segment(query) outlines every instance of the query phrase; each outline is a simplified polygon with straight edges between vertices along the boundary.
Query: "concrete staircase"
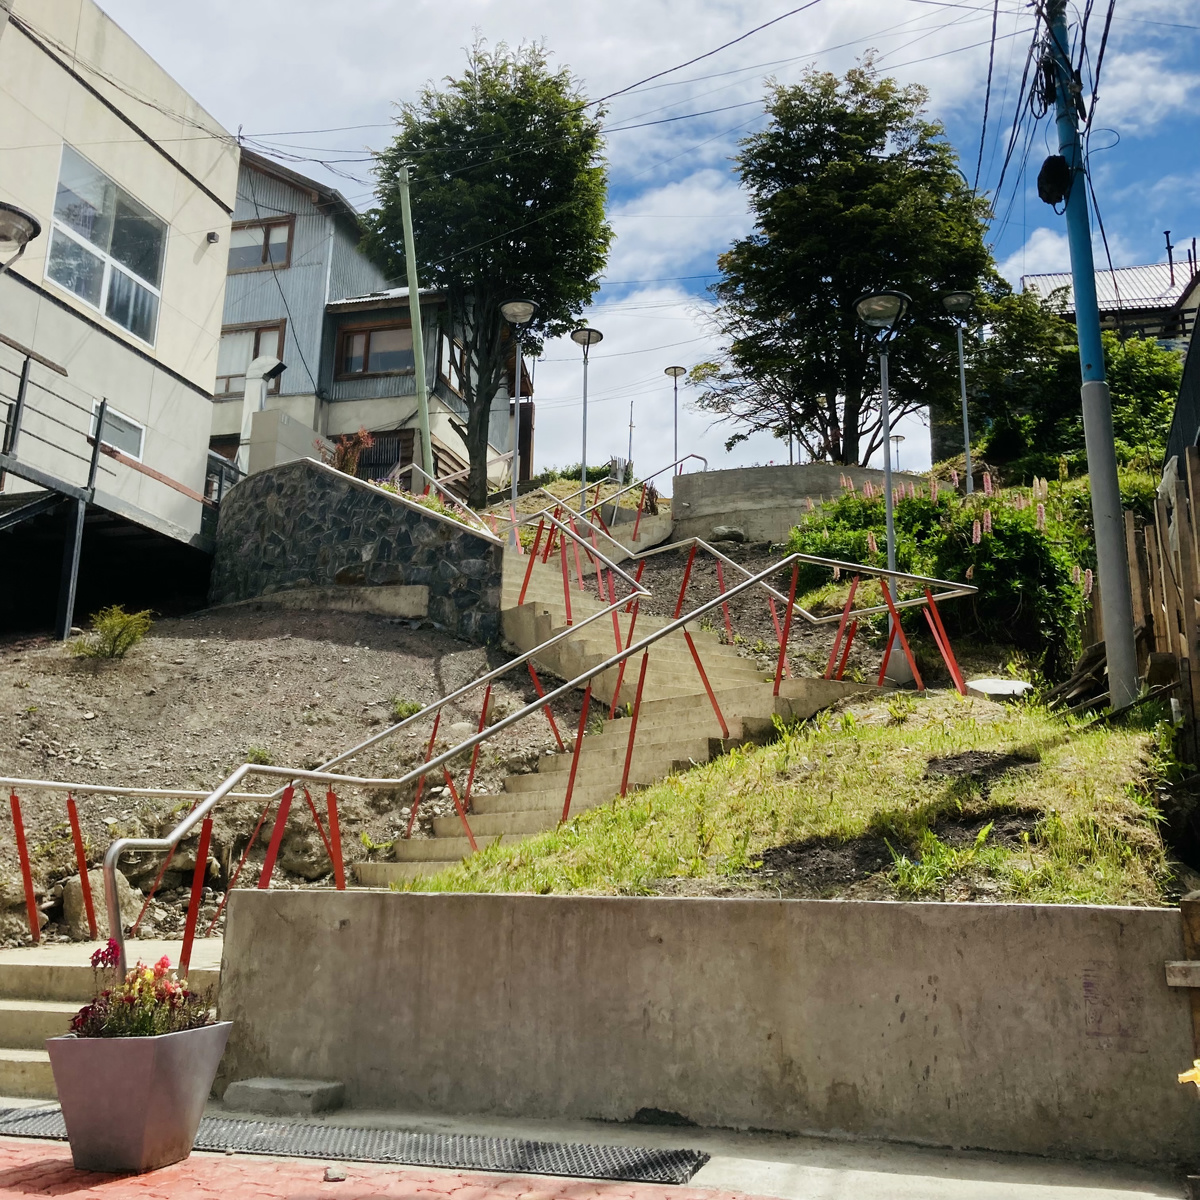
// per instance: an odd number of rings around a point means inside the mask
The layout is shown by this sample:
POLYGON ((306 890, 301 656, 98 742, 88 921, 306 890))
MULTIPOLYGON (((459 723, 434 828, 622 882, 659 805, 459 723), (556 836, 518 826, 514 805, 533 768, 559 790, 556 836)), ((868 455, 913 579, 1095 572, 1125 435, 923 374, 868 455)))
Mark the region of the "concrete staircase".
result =
MULTIPOLYGON (((867 690, 860 685, 812 680, 788 680, 777 699, 769 679, 711 632, 690 627, 693 640, 724 717, 729 736, 722 729, 681 631, 669 634, 651 647, 629 777, 629 789, 647 786, 672 773, 705 762, 733 744, 770 735, 775 712, 804 717, 846 695, 867 690)), ((534 773, 507 776, 501 795, 473 795, 469 821, 478 846, 520 838, 553 828, 561 819, 572 756, 569 752, 541 755, 534 773)), ((620 791, 630 728, 629 719, 606 720, 618 681, 618 668, 610 668, 594 678, 590 722, 604 717, 603 731, 585 735, 571 802, 571 814, 611 801, 620 791)), ((522 651, 533 649, 567 627, 560 564, 536 564, 523 603, 518 603, 529 559, 507 554, 501 595, 505 638, 522 651)), ((472 852, 458 816, 434 819, 434 838, 398 840, 394 846, 395 862, 357 863, 355 870, 359 884, 373 888, 432 874, 458 862, 472 852)), ((534 659, 539 674, 571 679, 614 655, 617 645, 612 618, 605 615, 534 659)), ((593 592, 580 592, 571 555, 571 610, 574 625, 603 608, 593 592)), ((620 690, 620 709, 634 701, 641 664, 641 655, 628 660, 620 690)), ((669 619, 639 614, 634 629, 634 642, 670 623, 669 619)), ((620 612, 617 625, 622 648, 628 638, 632 615, 620 612)))
MULTIPOLYGON (((72 1016, 93 997, 93 973, 86 961, 95 944, 56 945, 0 952, 0 1097, 55 1099, 56 1093, 45 1039, 67 1033, 72 1016)), ((154 960, 166 951, 174 963, 178 958, 178 944, 169 949, 157 943, 140 943, 135 940, 129 943, 130 960, 154 960), (142 946, 152 946, 158 952, 151 956, 142 946)), ((216 989, 220 972, 211 966, 204 969, 192 968, 189 981, 195 990, 216 989)))

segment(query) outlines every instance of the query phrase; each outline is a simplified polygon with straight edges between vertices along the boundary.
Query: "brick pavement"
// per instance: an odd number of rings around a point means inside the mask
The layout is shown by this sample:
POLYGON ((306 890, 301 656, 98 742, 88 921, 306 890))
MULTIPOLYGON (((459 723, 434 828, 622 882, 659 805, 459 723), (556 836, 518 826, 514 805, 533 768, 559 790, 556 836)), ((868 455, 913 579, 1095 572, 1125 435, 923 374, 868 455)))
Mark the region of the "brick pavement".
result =
POLYGON ((80 1172, 72 1168, 69 1148, 63 1143, 0 1138, 0 1200, 25 1196, 66 1196, 78 1200, 300 1200, 524 1200, 750 1200, 745 1194, 707 1189, 493 1174, 470 1174, 421 1168, 202 1154, 195 1154, 184 1162, 140 1176, 121 1176, 80 1172), (335 1164, 347 1172, 345 1182, 324 1182, 326 1166, 335 1164))

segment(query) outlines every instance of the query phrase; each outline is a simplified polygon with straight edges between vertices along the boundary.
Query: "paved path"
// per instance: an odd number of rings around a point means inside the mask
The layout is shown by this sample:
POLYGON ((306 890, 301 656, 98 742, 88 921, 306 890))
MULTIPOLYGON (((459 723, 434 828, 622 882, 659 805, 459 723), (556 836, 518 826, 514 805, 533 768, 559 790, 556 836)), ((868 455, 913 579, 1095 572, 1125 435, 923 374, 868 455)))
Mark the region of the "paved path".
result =
POLYGON ((317 1161, 277 1160, 258 1157, 195 1154, 185 1162, 140 1176, 112 1176, 74 1171, 66 1145, 0 1138, 0 1197, 51 1195, 101 1200, 312 1200, 328 1197, 338 1200, 562 1200, 747 1200, 744 1194, 703 1189, 516 1176, 470 1174, 414 1168, 337 1164, 347 1175, 343 1182, 324 1182, 325 1163, 317 1161))

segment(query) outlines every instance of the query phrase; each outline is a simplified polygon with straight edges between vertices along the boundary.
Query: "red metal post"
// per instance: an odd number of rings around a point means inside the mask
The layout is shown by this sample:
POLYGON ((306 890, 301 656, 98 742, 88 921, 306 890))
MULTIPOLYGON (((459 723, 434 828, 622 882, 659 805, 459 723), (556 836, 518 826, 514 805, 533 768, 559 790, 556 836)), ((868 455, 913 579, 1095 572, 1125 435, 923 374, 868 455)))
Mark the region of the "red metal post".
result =
POLYGON ((631 718, 627 749, 623 771, 620 794, 623 798, 627 793, 628 780, 630 771, 642 696, 648 665, 648 649, 643 655, 631 718))
MULTIPOLYGON (((549 555, 552 551, 555 540, 558 534, 558 530, 556 526, 551 523, 549 533, 543 553, 543 563, 548 562, 549 555)), ((559 519, 560 507, 557 505, 552 515, 555 520, 559 519)))
POLYGON ((269 886, 270 880, 284 834, 287 820, 295 789, 289 784, 282 794, 264 864, 257 886, 261 890, 266 890, 269 886))
MULTIPOLYGON (((639 584, 647 561, 643 559, 639 561, 638 568, 634 577, 634 584, 639 584)), ((624 610, 626 614, 629 614, 635 606, 638 598, 634 597, 627 602, 624 610)))
MULTIPOLYGON (((464 804, 469 807, 470 797, 482 743, 476 743, 472 755, 466 787, 464 793, 464 804)), ((485 728, 492 689, 490 682, 486 688, 477 732, 482 733, 485 728)))
POLYGON ((836 679, 842 680, 847 663, 853 641, 857 630, 858 622, 856 619, 851 625, 846 638, 845 645, 836 676, 836 679))
POLYGON ((568 819, 573 791, 586 728, 587 718, 591 700, 592 686, 589 682, 584 695, 568 780, 561 820, 564 824, 568 819))
POLYGON ((896 635, 894 625, 890 630, 877 681, 877 686, 882 687, 886 674, 886 669, 890 660, 890 656, 895 641, 896 635))
MULTIPOLYGON (((419 778, 405 833, 406 838, 410 838, 423 792, 426 777, 424 772, 419 778)), ((432 756, 433 748, 439 727, 442 711, 440 708, 436 715, 427 747, 425 761, 428 762, 432 756)))
POLYGON ((678 619, 681 614, 685 596, 689 581, 691 572, 697 549, 696 544, 693 542, 684 573, 674 615, 674 619, 678 619))
POLYGON ((967 692, 965 681, 952 650, 951 644, 930 589, 926 587, 925 591, 928 606, 926 612, 927 618, 941 636, 941 645, 942 653, 958 691, 965 696, 967 692))
MULTIPOLYGON (((628 659, 627 657, 621 660, 618 669, 618 675, 610 711, 610 719, 614 718, 616 713, 628 659)), ((640 596, 633 603, 632 614, 625 646, 626 651, 632 643, 635 628, 640 608, 640 596)))
POLYGON ((638 505, 631 540, 636 543, 638 540, 638 532, 647 492, 648 483, 644 483, 638 505))
POLYGON ((573 535, 571 540, 579 591, 586 591, 583 576, 580 553, 580 538, 573 518, 569 513, 567 523, 573 535))
MULTIPOLYGON (((728 644, 732 645, 734 641, 728 602, 723 602, 722 608, 727 639, 728 644)), ((716 562, 716 571, 719 589, 719 593, 723 595, 725 591, 722 560, 718 558, 716 562)))
MULTIPOLYGON (((775 630, 777 639, 777 644, 782 641, 782 632, 778 618, 774 598, 768 595, 768 604, 775 630)), ((789 678, 791 677, 790 667, 785 660, 784 669, 785 676, 789 678)))
MULTIPOLYGON (((562 739, 549 704, 545 704, 543 708, 553 734, 560 750, 565 750, 565 745, 562 739)), ((539 697, 544 697, 545 693, 532 662, 527 662, 528 670, 539 697)))
POLYGON ((847 623, 859 581, 857 574, 853 579, 836 633, 835 640, 831 649, 824 678, 827 680, 831 678, 837 655, 847 623))
POLYGON ((336 891, 345 890, 346 886, 340 832, 340 827, 336 795, 331 788, 327 793, 327 816, 330 840, 333 848, 333 860, 336 891))
POLYGON ((564 592, 564 601, 566 625, 569 626, 573 624, 569 584, 569 576, 566 552, 566 537, 560 537, 559 543, 562 575, 564 592))
POLYGON ((69 792, 67 798, 67 808, 80 877, 83 900, 91 940, 98 940, 99 936, 98 927, 96 919, 83 839, 75 800, 69 792))
POLYGON ((25 836, 19 798, 15 792, 10 792, 10 804, 23 882, 28 919, 34 944, 40 943, 40 925, 32 879, 30 861, 25 836))
POLYGON ((780 689, 783 670, 786 665, 787 648, 793 614, 795 595, 798 582, 799 562, 794 565, 790 588, 788 606, 785 618, 783 630, 780 641, 780 650, 774 684, 774 695, 778 696, 780 689))
POLYGON ((467 819, 465 810, 449 771, 443 766, 444 778, 452 797, 457 811, 467 836, 472 852, 477 852, 478 848, 467 819))
POLYGON ((608 587, 607 597, 610 607, 614 633, 615 645, 618 652, 622 647, 617 602, 616 598, 614 574, 611 570, 607 575, 608 587))
POLYGON ((893 602, 890 590, 887 585, 887 579, 880 577, 880 583, 884 597, 892 617, 894 629, 907 658, 918 691, 925 691, 918 668, 907 639, 901 626, 899 615, 893 602))
MULTIPOLYGON (((205 936, 209 936, 215 927, 246 862, 251 850, 256 843, 272 803, 268 799, 254 830, 244 850, 238 865, 227 887, 225 895, 222 899, 215 914, 206 931, 205 936)), ((144 913, 146 905, 144 903, 142 912, 144 913)))
POLYGON ((211 817, 206 817, 202 823, 199 841, 181 952, 177 971, 181 977, 186 978, 190 965, 190 960, 202 896, 205 884, 206 872, 213 822, 211 817))
POLYGON ((304 788, 305 799, 315 823, 319 834, 325 847, 332 866, 334 859, 333 848, 308 789, 304 788))
POLYGON ((537 558, 545 520, 539 522, 534 544, 531 551, 518 601, 518 605, 524 604, 534 565, 537 558))
POLYGON ((690 633, 685 627, 682 632, 693 658, 702 682, 722 730, 723 737, 729 739, 729 730, 690 633))

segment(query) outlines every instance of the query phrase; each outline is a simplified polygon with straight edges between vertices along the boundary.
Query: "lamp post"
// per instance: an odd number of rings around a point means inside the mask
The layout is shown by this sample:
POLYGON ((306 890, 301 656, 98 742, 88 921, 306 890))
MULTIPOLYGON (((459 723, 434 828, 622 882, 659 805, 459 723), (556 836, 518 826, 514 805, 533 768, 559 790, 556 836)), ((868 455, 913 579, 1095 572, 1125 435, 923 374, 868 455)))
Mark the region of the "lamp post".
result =
POLYGON ((887 347, 912 301, 906 294, 895 290, 886 290, 861 296, 854 303, 858 318, 875 334, 880 370, 882 438, 884 453, 885 491, 885 510, 888 564, 889 570, 896 570, 895 534, 894 527, 891 460, 887 451, 891 435, 889 403, 888 362, 887 347))
POLYGON ((959 365, 964 444, 966 493, 973 494, 973 479, 970 452, 970 440, 964 352, 964 329, 968 315, 973 308, 974 300, 972 293, 965 291, 955 291, 943 296, 942 303, 948 314, 955 318, 959 365))
POLYGON ((22 256, 29 242, 35 239, 41 232, 40 222, 32 215, 13 205, 0 201, 0 274, 5 271, 22 256))
POLYGON ((678 418, 678 378, 686 373, 686 368, 679 366, 671 366, 665 369, 665 374, 673 379, 674 410, 674 449, 673 460, 676 465, 676 473, 679 469, 678 418))
POLYGON ((900 472, 900 444, 905 440, 905 436, 901 434, 892 434, 890 439, 892 444, 895 462, 894 463, 894 471, 900 472))
POLYGON ((589 348, 603 339, 603 334, 597 329, 584 326, 571 331, 570 337, 583 349, 583 382, 582 399, 583 403, 582 422, 581 481, 581 503, 587 488, 586 458, 587 454, 587 400, 589 348))
MULTIPOLYGON (((525 299, 513 299, 500 304, 500 312, 513 330, 515 343, 515 382, 512 389, 513 405, 511 444, 512 457, 510 466, 511 486, 511 502, 515 512, 518 495, 520 403, 522 388, 522 359, 521 336, 522 329, 532 318, 538 306, 535 302, 525 299)), ((511 541, 515 545, 517 535, 515 521, 511 533, 511 541)))

